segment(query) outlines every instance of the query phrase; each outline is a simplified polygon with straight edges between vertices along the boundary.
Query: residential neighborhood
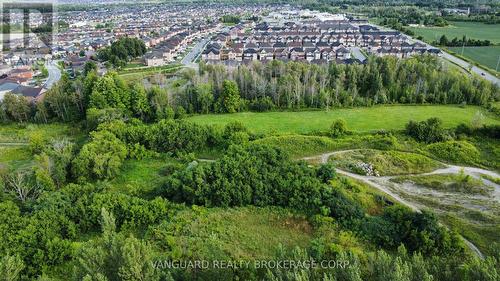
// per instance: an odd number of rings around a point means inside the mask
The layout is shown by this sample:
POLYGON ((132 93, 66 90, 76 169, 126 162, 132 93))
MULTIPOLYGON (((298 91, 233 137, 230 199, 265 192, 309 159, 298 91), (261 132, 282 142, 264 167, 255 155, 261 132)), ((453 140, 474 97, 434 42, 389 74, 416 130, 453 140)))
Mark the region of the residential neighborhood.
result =
POLYGON ((275 12, 270 14, 258 23, 249 22, 236 25, 229 32, 219 33, 213 38, 204 51, 202 57, 207 63, 215 63, 236 64, 255 60, 262 61, 276 60, 289 61, 307 61, 313 63, 327 63, 332 61, 343 63, 363 62, 366 57, 362 54, 353 54, 353 48, 360 48, 364 54, 372 54, 376 56, 392 55, 402 58, 424 53, 439 54, 439 50, 419 42, 412 43, 411 39, 397 31, 380 30, 377 26, 368 24, 367 20, 354 18, 343 15, 325 15, 325 13, 313 12, 306 10, 289 10, 281 12, 275 12))

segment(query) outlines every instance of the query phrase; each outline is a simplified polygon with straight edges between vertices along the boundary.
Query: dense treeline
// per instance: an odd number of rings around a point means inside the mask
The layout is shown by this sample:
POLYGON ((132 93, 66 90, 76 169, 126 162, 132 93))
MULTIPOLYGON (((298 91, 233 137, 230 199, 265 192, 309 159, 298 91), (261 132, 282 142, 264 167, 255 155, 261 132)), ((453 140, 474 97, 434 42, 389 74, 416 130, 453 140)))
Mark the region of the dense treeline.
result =
MULTIPOLYGON (((328 66, 304 64, 295 62, 285 63, 274 61, 264 65, 257 63, 232 69, 214 65, 202 66, 201 75, 192 73, 185 88, 185 95, 181 95, 177 103, 190 112, 232 112, 223 107, 227 94, 225 80, 236 81, 240 98, 240 110, 250 109, 263 111, 275 108, 288 109, 309 108, 323 108, 347 106, 368 106, 378 104, 407 103, 472 104, 485 105, 500 98, 499 89, 492 84, 476 77, 470 78, 461 73, 446 70, 436 58, 423 56, 404 60, 389 57, 372 59, 365 65, 342 65, 332 64, 328 66)), ((238 102, 232 99, 232 104, 238 102)))
POLYGON ((468 38, 464 35, 462 39, 458 39, 457 37, 454 38, 450 41, 445 35, 442 35, 439 40, 439 42, 433 42, 434 45, 438 45, 445 46, 453 47, 472 46, 490 46, 491 42, 488 40, 479 40, 468 38))
POLYGON ((110 72, 102 77, 98 76, 93 65, 87 64, 84 74, 72 81, 65 75, 58 84, 46 93, 44 100, 34 105, 21 98, 8 93, 0 104, 0 121, 26 122, 31 121, 46 123, 54 119, 66 122, 87 119, 90 124, 93 120, 110 118, 115 115, 138 118, 147 122, 164 119, 181 118, 187 113, 235 112, 248 110, 261 111, 288 109, 369 106, 379 104, 472 104, 485 106, 500 99, 500 91, 497 86, 478 77, 469 77, 461 72, 447 69, 436 57, 423 56, 402 60, 393 57, 371 58, 366 65, 345 65, 341 64, 319 65, 294 62, 285 63, 277 61, 263 64, 257 62, 235 68, 229 68, 219 65, 202 65, 199 74, 192 70, 185 70, 180 73, 175 87, 161 88, 153 86, 146 89, 141 84, 129 85, 116 73, 110 72))
POLYGON ((470 15, 466 16, 460 15, 448 15, 445 13, 443 13, 443 16, 446 20, 451 21, 462 21, 477 22, 481 22, 487 24, 500 24, 500 16, 497 14, 492 14, 494 13, 482 15, 470 15))

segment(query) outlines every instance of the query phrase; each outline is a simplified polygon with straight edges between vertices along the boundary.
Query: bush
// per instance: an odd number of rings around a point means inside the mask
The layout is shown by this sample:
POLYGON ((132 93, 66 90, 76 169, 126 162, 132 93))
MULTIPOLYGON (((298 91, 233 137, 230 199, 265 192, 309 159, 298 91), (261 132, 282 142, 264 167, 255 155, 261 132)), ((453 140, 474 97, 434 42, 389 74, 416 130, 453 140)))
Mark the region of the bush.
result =
POLYGON ((478 127, 476 128, 472 126, 463 123, 458 125, 455 129, 455 134, 457 135, 478 136, 476 135, 484 136, 496 139, 500 139, 500 125, 483 125, 482 127, 478 127))
POLYGON ((147 129, 148 134, 147 141, 149 148, 159 152, 172 152, 176 153, 182 151, 187 152, 191 152, 205 146, 208 138, 208 130, 203 126, 181 120, 163 120, 147 129))
POLYGON ((476 147, 472 144, 466 141, 446 141, 448 142, 433 143, 435 144, 428 145, 426 149, 431 153, 437 157, 441 159, 455 163, 462 163, 475 164, 479 162, 480 158, 480 153, 476 147))
POLYGON ((271 98, 269 97, 263 97, 265 98, 261 98, 253 100, 250 104, 250 108, 252 111, 263 112, 272 110, 276 107, 275 106, 271 98))
POLYGON ((316 172, 317 177, 324 183, 328 183, 331 180, 335 178, 336 174, 335 168, 332 163, 328 163, 320 165, 316 172))
POLYGON ((449 137, 447 133, 442 126, 442 120, 438 118, 431 118, 427 120, 419 122, 414 121, 410 121, 406 126, 406 134, 412 137, 418 141, 423 142, 430 143, 444 141, 449 137))
POLYGON ((347 130, 347 125, 345 120, 341 119, 338 119, 334 121, 330 127, 330 132, 329 132, 331 137, 336 138, 334 137, 339 137, 346 134, 347 130))
POLYGON ((396 149, 398 145, 398 141, 397 138, 390 134, 386 135, 377 135, 369 139, 369 143, 371 148, 382 150, 391 150, 396 149))

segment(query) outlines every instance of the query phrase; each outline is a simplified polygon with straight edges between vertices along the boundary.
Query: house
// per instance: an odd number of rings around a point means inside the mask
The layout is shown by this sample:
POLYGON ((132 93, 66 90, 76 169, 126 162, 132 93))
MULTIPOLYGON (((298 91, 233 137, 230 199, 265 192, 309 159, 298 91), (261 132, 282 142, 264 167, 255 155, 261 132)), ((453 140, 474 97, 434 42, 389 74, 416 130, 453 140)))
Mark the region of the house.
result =
POLYGON ((17 95, 24 96, 28 101, 33 102, 37 102, 43 99, 43 94, 45 93, 45 89, 41 87, 31 87, 22 85, 13 81, 9 79, 0 80, 0 101, 2 101, 4 97, 7 93, 12 93, 17 95))
POLYGON ((144 55, 144 62, 146 66, 160 66, 165 65, 166 62, 165 61, 162 54, 158 52, 151 52, 144 55))

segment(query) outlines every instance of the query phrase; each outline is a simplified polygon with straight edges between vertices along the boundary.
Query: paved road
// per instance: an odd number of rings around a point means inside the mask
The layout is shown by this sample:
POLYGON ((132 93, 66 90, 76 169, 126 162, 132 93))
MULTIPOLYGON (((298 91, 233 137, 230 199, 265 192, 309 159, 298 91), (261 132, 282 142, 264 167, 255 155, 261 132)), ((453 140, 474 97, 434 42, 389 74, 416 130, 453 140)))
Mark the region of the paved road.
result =
MULTIPOLYGON (((485 70, 482 69, 476 66, 472 66, 472 67, 471 71, 485 79, 500 86, 500 79, 499 79, 485 70)), ((458 65, 467 70, 469 69, 470 63, 467 62, 461 59, 450 54, 445 52, 442 49, 443 57, 446 59, 458 65)))
MULTIPOLYGON (((487 71, 478 67, 474 66, 473 65, 471 71, 477 75, 499 86, 500 86, 500 79, 496 77, 487 71)), ((441 49, 442 53, 442 57, 458 65, 468 71, 470 65, 471 64, 459 58, 448 53, 447 53, 441 49)), ((428 44, 427 43, 412 37, 408 35, 404 35, 406 36, 412 40, 412 41, 417 42, 424 44, 429 47, 434 48, 436 48, 435 47, 428 44)), ((395 30, 385 27, 384 27, 377 25, 371 24, 383 30, 395 30)))
POLYGON ((47 80, 44 86, 45 88, 49 89, 56 83, 61 79, 61 71, 58 67, 57 65, 57 61, 49 61, 51 62, 46 62, 45 66, 46 66, 49 75, 47 80))
MULTIPOLYGON (((477 75, 499 86, 500 86, 500 79, 491 74, 487 71, 476 66, 472 66, 471 71, 477 75)), ((442 55, 442 57, 458 65, 468 71, 471 65, 470 63, 450 54, 441 49, 442 55)), ((434 48, 436 48, 420 40, 418 40, 414 38, 411 39, 414 41, 419 42, 428 46, 429 47, 434 48)))
POLYGON ((201 53, 203 50, 205 46, 209 41, 210 39, 209 37, 205 37, 196 44, 192 49, 181 61, 182 64, 188 66, 192 66, 194 65, 197 58, 201 53))
POLYGON ((359 47, 351 47, 351 51, 354 57, 355 58, 361 61, 362 63, 366 58, 361 51, 359 47))

